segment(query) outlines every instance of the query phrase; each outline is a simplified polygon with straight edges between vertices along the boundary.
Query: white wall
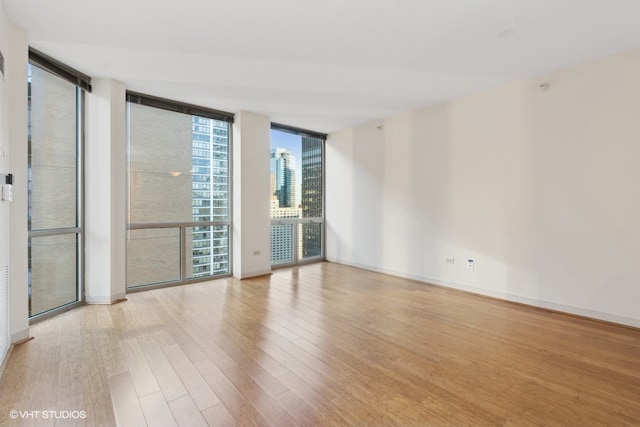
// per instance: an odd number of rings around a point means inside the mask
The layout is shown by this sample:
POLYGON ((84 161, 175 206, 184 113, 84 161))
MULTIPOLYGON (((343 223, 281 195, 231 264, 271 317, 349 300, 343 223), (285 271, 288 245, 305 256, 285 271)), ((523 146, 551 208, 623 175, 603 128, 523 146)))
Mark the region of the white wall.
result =
MULTIPOLYGON (((9 337, 8 284, 6 280, 6 270, 9 266, 9 249, 10 209, 9 202, 0 200, 0 367, 9 348, 9 337)), ((4 184, 5 175, 9 172, 9 135, 8 90, 6 78, 0 75, 0 185, 4 184)), ((8 24, 2 3, 0 3, 0 50, 5 58, 9 51, 9 43, 8 24)))
POLYGON ((429 282, 640 327, 640 264, 636 263, 640 248, 640 166, 640 51, 633 51, 594 63, 573 67, 542 78, 525 81, 330 135, 327 144, 327 259, 429 282), (475 259, 473 271, 465 265, 468 258, 475 259), (446 258, 455 258, 455 264, 445 263, 446 258), (538 86, 548 81, 548 90, 538 86))
POLYGON ((233 257, 233 276, 240 278, 245 278, 271 273, 270 251, 269 174, 270 118, 265 116, 245 111, 235 114, 233 130, 233 166, 232 175, 233 197, 233 226, 232 235, 233 257))
POLYGON ((14 177, 14 198, 12 202, 0 201, 0 280, 4 280, 7 267, 9 272, 9 330, 11 343, 29 338, 27 275, 27 91, 27 72, 26 68, 28 49, 26 32, 9 21, 6 15, 3 4, 0 4, 0 47, 5 59, 5 76, 0 85, 0 174, 12 173, 14 177))
POLYGON ((27 76, 28 47, 26 31, 10 23, 10 64, 6 59, 7 77, 9 82, 10 152, 10 159, 11 171, 14 175, 14 196, 10 209, 11 220, 10 239, 10 325, 11 339, 13 343, 27 339, 29 335, 28 310, 28 254, 27 245, 28 239, 27 224, 28 202, 27 182, 28 178, 27 171, 28 111, 27 76))
POLYGON ((92 80, 92 93, 85 93, 86 107, 85 181, 85 296, 86 303, 109 304, 125 297, 126 289, 126 199, 127 195, 126 178, 127 165, 126 150, 126 112, 125 87, 123 83, 108 79, 101 78, 92 80))

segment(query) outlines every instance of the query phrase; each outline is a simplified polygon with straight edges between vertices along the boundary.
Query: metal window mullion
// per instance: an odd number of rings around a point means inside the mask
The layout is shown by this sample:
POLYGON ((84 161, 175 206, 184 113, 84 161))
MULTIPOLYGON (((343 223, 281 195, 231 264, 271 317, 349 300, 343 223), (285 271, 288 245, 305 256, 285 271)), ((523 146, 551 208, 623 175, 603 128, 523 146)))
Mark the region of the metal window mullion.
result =
POLYGON ((186 243, 186 226, 179 226, 180 234, 180 276, 182 281, 186 280, 186 256, 187 252, 186 243))
POLYGON ((297 223, 302 224, 323 224, 324 222, 324 218, 318 217, 308 217, 306 218, 296 218, 294 219, 297 223))
POLYGON ((272 225, 279 225, 296 224, 298 219, 294 218, 274 218, 270 221, 272 225))
POLYGON ((271 125, 271 129, 302 136, 306 136, 323 140, 323 141, 327 139, 327 134, 322 133, 314 131, 278 123, 272 122, 271 125))
POLYGON ((294 264, 297 264, 298 262, 299 232, 299 221, 295 220, 293 227, 294 228, 293 237, 293 255, 294 253, 293 260, 294 264))
POLYGON ((69 234, 81 234, 81 228, 77 227, 73 227, 69 228, 50 229, 40 230, 28 230, 28 238, 34 238, 41 237, 62 235, 69 234))
POLYGON ((326 259, 325 247, 326 237, 326 228, 325 224, 326 212, 326 139, 323 139, 321 146, 322 154, 321 158, 322 162, 321 166, 322 168, 322 184, 321 188, 322 190, 322 231, 320 236, 321 240, 321 259, 326 259))
POLYGON ((210 119, 229 123, 233 123, 235 114, 228 112, 181 102, 135 92, 127 91, 126 96, 127 102, 165 110, 178 113, 202 117, 210 119))
POLYGON ((53 74, 60 78, 85 90, 91 92, 91 77, 45 54, 29 46, 29 62, 48 72, 53 74))
POLYGON ((84 241, 84 164, 83 160, 84 152, 84 91, 80 87, 76 87, 76 123, 77 127, 76 144, 76 225, 78 231, 76 243, 77 257, 76 261, 77 287, 77 301, 84 301, 84 241))
POLYGON ((227 229, 227 243, 228 247, 227 260, 227 273, 232 276, 233 272, 233 239, 231 235, 232 231, 232 224, 234 204, 233 195, 233 140, 234 136, 233 127, 230 123, 227 126, 227 154, 226 158, 227 166, 227 216, 228 220, 226 225, 227 229))
POLYGON ((199 222, 178 222, 156 223, 131 223, 127 225, 127 229, 131 230, 148 229, 175 228, 186 227, 215 226, 229 226, 231 222, 227 221, 216 221, 214 222, 203 221, 199 222))

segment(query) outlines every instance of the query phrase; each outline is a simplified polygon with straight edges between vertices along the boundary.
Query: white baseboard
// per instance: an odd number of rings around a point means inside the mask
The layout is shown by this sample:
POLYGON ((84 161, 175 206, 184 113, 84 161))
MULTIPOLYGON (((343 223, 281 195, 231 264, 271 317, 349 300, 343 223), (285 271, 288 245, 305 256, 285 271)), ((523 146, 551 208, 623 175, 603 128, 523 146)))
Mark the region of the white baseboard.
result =
POLYGON ((119 293, 119 294, 103 296, 86 296, 85 298, 86 304, 93 305, 110 305, 116 302, 125 298, 126 297, 126 293, 119 293))
POLYGON ((30 329, 28 328, 18 332, 11 335, 11 343, 4 354, 0 354, 0 378, 3 373, 6 366, 7 361, 15 345, 27 341, 31 338, 30 335, 30 329))
POLYGON ((640 319, 633 318, 584 308, 566 305, 513 294, 505 293, 447 281, 400 272, 369 265, 343 260, 333 259, 328 256, 327 261, 381 273, 413 280, 427 284, 431 284, 504 300, 555 311, 633 327, 640 328, 640 319))
POLYGON ((266 270, 251 272, 247 272, 239 274, 234 274, 233 277, 240 279, 245 279, 262 276, 269 275, 273 274, 271 269, 267 270, 266 270))
POLYGON ((2 377, 2 375, 6 366, 8 360, 13 348, 13 345, 9 345, 9 346, 6 351, 5 354, 0 354, 0 377, 2 377))
POLYGON ((30 337, 30 328, 29 328, 22 330, 15 333, 11 334, 11 343, 14 344, 22 342, 28 340, 30 337))

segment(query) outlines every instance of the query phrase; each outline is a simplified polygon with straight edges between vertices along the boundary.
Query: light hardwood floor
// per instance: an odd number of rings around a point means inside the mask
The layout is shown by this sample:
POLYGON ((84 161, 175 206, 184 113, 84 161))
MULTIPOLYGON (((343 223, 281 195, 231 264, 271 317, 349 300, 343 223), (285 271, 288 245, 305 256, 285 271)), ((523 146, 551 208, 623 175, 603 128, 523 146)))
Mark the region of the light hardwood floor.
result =
POLYGON ((33 326, 33 340, 13 348, 0 382, 0 421, 1 425, 200 426, 252 425, 491 426, 625 426, 640 425, 640 331, 498 301, 335 264, 323 263, 274 272, 273 276, 247 280, 228 279, 130 294, 127 301, 113 306, 84 306, 33 326), (86 411, 86 419, 68 420, 9 418, 10 411, 86 411))

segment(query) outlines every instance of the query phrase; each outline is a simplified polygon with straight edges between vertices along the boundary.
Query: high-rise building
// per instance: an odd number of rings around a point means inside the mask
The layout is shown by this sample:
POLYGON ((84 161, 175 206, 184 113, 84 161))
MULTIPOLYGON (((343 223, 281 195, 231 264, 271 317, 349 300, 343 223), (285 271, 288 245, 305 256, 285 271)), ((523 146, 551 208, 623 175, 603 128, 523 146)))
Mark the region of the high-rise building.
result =
MULTIPOLYGON (((298 224, 290 223, 277 223, 271 225, 271 262, 273 265, 290 263, 294 261, 294 244, 295 228, 298 224)), ((297 218, 301 218, 301 208, 296 208, 280 207, 278 199, 273 195, 270 202, 271 219, 297 218)))
MULTIPOLYGON (((301 210, 296 204, 295 156, 288 150, 281 148, 272 148, 271 153, 271 210, 271 218, 300 218, 301 210)), ((295 234, 294 230, 295 224, 271 224, 271 264, 279 264, 294 262, 294 244, 295 234)))
MULTIPOLYGON (((302 218, 323 218, 323 139, 307 136, 302 136, 302 181, 301 185, 302 201, 302 218)), ((317 257, 322 255, 322 229, 320 223, 304 223, 301 228, 300 244, 301 246, 302 258, 317 257)))
MULTIPOLYGON (((193 222, 220 221, 227 221, 229 213, 228 199, 229 184, 228 163, 229 159, 228 154, 229 130, 228 123, 203 117, 193 116, 192 121, 192 184, 193 222)), ((227 273, 229 269, 228 238, 226 227, 208 226, 195 226, 192 232, 192 248, 193 254, 192 277, 196 277, 227 273)))
POLYGON ((306 136, 302 136, 302 181, 301 185, 303 218, 321 218, 323 214, 323 155, 322 151, 323 143, 322 139, 306 136))
POLYGON ((292 153, 285 149, 279 148, 273 148, 271 151, 270 162, 271 160, 271 173, 275 175, 275 196, 278 198, 280 207, 296 207, 295 174, 295 157, 292 153))

